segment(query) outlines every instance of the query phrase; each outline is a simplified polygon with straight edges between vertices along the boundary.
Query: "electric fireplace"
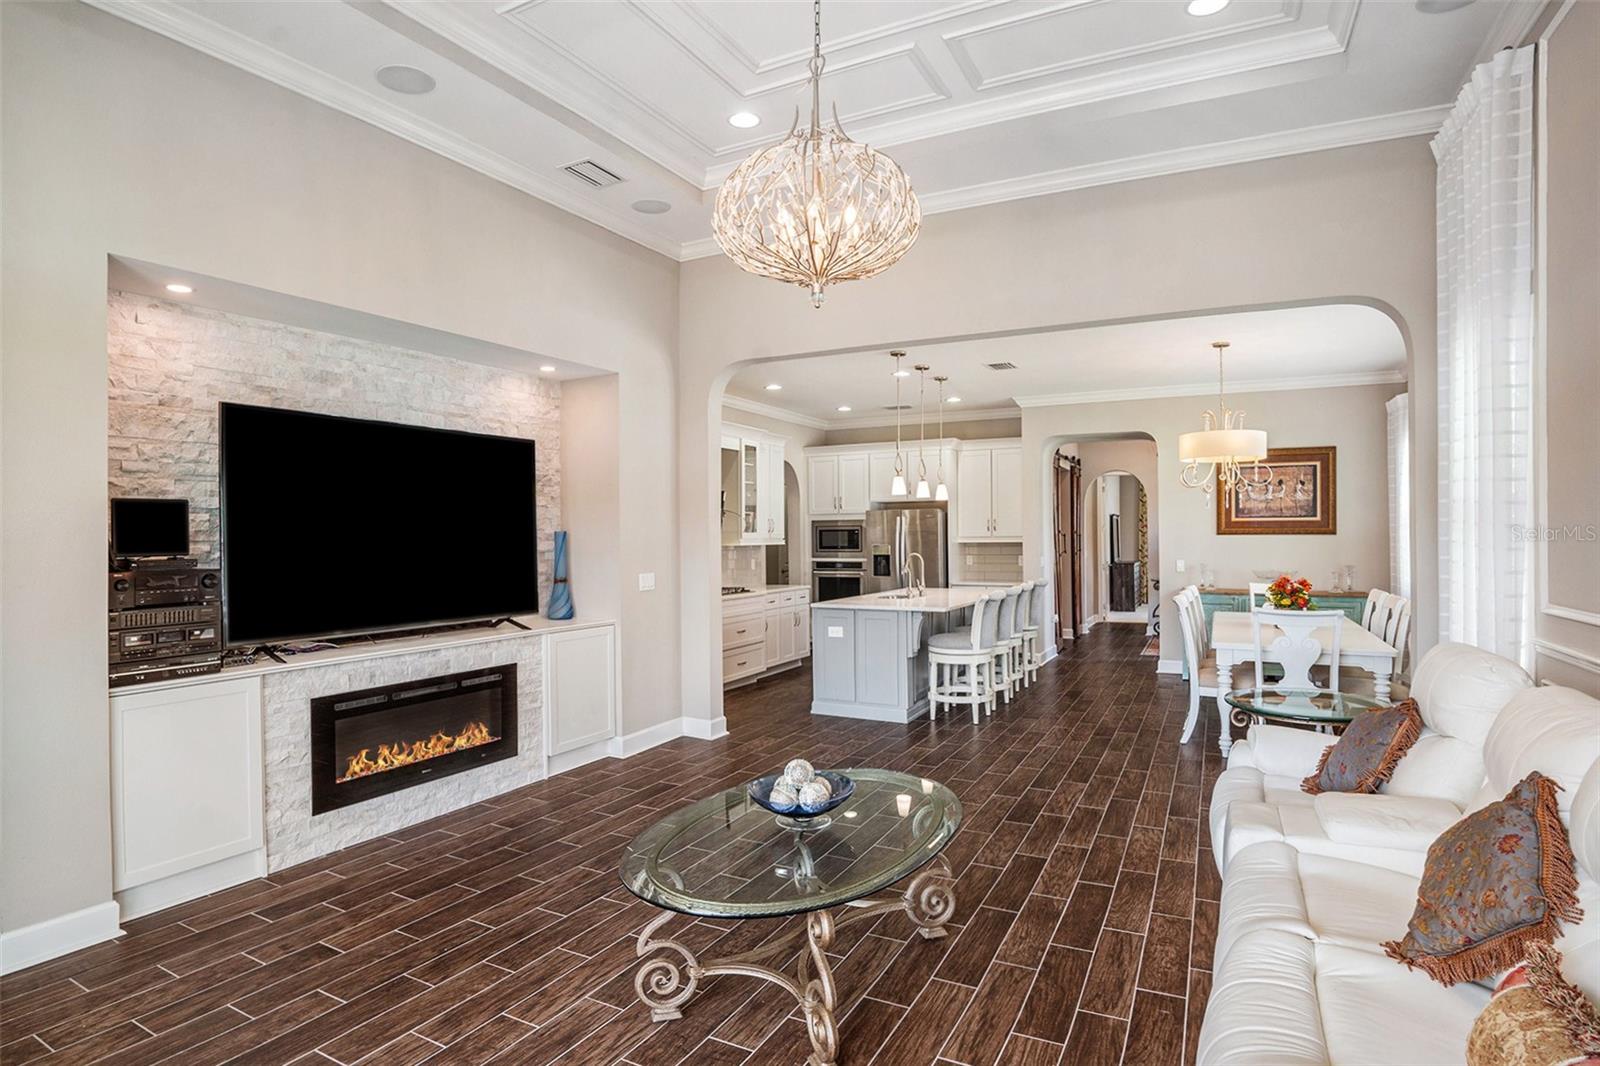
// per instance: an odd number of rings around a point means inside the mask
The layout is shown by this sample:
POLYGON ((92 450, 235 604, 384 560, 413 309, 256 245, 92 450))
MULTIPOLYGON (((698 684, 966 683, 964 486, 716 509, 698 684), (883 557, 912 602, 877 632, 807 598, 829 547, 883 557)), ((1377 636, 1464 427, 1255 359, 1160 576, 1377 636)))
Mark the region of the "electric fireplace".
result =
POLYGON ((311 700, 312 811, 315 815, 517 755, 516 667, 515 663, 318 698, 311 700))

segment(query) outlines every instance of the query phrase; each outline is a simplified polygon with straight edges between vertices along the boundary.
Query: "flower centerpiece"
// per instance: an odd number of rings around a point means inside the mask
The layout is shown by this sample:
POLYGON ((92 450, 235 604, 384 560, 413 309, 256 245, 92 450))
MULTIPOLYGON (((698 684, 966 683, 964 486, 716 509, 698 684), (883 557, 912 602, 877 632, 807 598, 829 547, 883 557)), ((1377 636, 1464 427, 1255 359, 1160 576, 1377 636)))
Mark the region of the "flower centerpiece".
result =
POLYGON ((1316 605, 1310 596, 1312 586, 1309 580, 1301 578, 1297 580, 1288 575, 1280 575, 1266 589, 1266 598, 1269 605, 1275 609, 1290 610, 1316 610, 1316 605))

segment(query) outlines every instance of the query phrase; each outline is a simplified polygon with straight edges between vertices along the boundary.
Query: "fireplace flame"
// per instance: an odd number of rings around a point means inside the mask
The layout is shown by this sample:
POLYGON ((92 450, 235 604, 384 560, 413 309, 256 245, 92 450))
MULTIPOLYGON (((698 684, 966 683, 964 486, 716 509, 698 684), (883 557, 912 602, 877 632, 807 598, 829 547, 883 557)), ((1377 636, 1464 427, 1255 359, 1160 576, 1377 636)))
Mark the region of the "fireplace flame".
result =
POLYGON ((336 780, 341 783, 357 778, 383 772, 493 742, 497 739, 483 722, 472 722, 454 736, 444 733, 436 733, 427 739, 408 743, 380 744, 375 758, 370 755, 370 749, 365 748, 349 758, 346 772, 336 780))

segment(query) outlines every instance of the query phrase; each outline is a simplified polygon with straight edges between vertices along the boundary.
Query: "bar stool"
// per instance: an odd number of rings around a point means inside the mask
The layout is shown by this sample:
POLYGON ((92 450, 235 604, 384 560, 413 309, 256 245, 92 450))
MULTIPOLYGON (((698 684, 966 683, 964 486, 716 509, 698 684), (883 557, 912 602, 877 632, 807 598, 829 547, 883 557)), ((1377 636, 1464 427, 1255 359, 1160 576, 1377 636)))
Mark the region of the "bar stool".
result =
POLYGON ((998 622, 1003 599, 999 594, 985 594, 973 605, 973 625, 932 636, 929 641, 929 718, 936 718, 939 704, 966 704, 970 707, 974 724, 978 724, 980 704, 988 717, 993 715, 996 682, 994 668, 998 622))
POLYGON ((994 656, 999 664, 999 673, 996 680, 996 686, 1005 703, 1009 703, 1017 687, 1020 673, 1015 667, 1016 658, 1022 646, 1022 640, 1017 625, 1017 606, 1024 587, 1018 584, 1002 592, 994 656))
POLYGON ((1019 616, 1022 620, 1023 651, 1021 658, 1024 686, 1030 685, 1037 678, 1037 674, 1045 659, 1045 645, 1043 637, 1047 588, 1043 581, 1029 582, 1025 608, 1019 604, 1019 616))

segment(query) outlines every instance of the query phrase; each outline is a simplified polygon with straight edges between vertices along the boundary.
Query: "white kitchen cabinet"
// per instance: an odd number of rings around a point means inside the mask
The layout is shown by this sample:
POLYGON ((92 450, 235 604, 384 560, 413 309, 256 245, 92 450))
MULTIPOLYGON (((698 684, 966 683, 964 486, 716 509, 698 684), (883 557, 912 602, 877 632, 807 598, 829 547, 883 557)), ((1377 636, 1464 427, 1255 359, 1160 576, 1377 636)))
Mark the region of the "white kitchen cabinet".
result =
POLYGON ((724 599, 722 620, 723 678, 725 684, 733 684, 793 666, 810 653, 809 589, 784 587, 724 599))
POLYGON ((873 451, 869 456, 869 495, 872 502, 887 502, 898 499, 891 494, 892 483, 895 470, 895 451, 873 451))
POLYGON ((261 680, 253 677, 116 693, 110 698, 112 799, 113 885, 127 918, 265 874, 261 680))
POLYGON ((785 541, 785 443, 777 440, 760 441, 760 487, 757 505, 758 523, 757 532, 761 543, 780 544, 785 541))
POLYGON ((865 514, 869 504, 869 457, 866 452, 856 453, 814 455, 808 457, 809 514, 816 516, 827 516, 849 514, 865 514))
POLYGON ((1020 445, 963 445, 957 463, 957 539, 963 541, 1016 541, 1022 539, 1021 493, 1022 467, 1020 445))
POLYGON ((552 757, 612 738, 617 734, 616 640, 614 627, 606 625, 583 629, 548 633, 545 639, 546 704, 548 736, 547 754, 552 757))
POLYGON ((723 457, 723 506, 728 513, 724 517, 723 544, 757 545, 783 544, 785 540, 784 464, 786 447, 783 439, 746 427, 724 425, 721 442, 723 457))

